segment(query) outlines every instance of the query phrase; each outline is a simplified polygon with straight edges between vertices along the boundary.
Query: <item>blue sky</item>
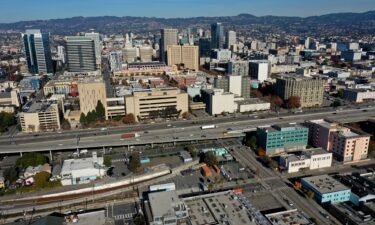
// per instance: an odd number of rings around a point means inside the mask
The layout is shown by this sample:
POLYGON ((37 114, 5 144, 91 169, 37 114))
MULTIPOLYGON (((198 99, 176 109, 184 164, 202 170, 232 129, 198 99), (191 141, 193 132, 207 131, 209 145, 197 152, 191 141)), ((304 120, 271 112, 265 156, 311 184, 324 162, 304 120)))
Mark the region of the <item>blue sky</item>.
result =
POLYGON ((266 15, 303 16, 319 15, 336 12, 362 12, 375 10, 375 0, 1 0, 0 23, 12 22, 24 20, 49 19, 52 18, 64 18, 76 16, 100 16, 104 15, 119 16, 127 16, 168 17, 220 16, 235 15, 242 13, 248 13, 259 16, 266 15))

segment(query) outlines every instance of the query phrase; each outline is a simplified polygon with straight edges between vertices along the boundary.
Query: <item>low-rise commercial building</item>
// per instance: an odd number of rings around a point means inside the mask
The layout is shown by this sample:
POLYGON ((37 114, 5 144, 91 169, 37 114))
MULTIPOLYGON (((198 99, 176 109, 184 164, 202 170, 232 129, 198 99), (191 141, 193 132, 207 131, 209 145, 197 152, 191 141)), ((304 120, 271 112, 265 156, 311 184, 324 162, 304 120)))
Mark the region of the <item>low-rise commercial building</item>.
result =
POLYGON ((159 192, 155 192, 148 195, 148 202, 145 202, 146 213, 146 217, 150 225, 177 225, 182 220, 188 217, 188 210, 186 205, 183 200, 178 197, 176 191, 163 191, 159 192))
POLYGON ((49 131, 59 130, 61 128, 60 124, 59 113, 59 109, 57 104, 45 103, 34 103, 30 102, 23 107, 23 111, 19 114, 20 124, 23 132, 30 133, 30 132, 49 131))
POLYGON ((235 101, 235 104, 237 104, 237 111, 242 113, 247 112, 263 111, 270 110, 271 106, 271 102, 267 102, 257 98, 249 98, 247 99, 235 101))
POLYGON ((313 224, 313 222, 309 220, 306 216, 296 209, 290 209, 292 210, 283 211, 274 213, 266 214, 266 218, 270 221, 272 225, 309 225, 313 224))
POLYGON ((311 149, 304 151, 299 154, 289 154, 280 156, 280 160, 279 163, 282 169, 284 169, 289 173, 298 172, 305 169, 309 170, 313 170, 315 169, 331 167, 332 163, 332 153, 326 151, 320 148, 316 148, 318 149, 311 149))
POLYGON ((177 116, 175 115, 167 115, 163 112, 169 109, 173 109, 173 111, 177 112, 178 116, 181 116, 184 112, 188 112, 188 95, 180 90, 176 88, 172 87, 162 87, 164 88, 147 89, 133 90, 131 94, 125 96, 125 105, 126 115, 131 113, 135 116, 136 120, 146 119, 151 118, 151 119, 160 117, 169 116, 177 116))
POLYGON ((138 76, 159 76, 172 73, 177 73, 177 66, 168 66, 163 62, 143 62, 139 63, 128 63, 126 69, 120 70, 122 71, 113 72, 113 77, 117 78, 121 77, 138 76))
POLYGON ((92 180, 94 180, 105 175, 106 174, 106 170, 103 164, 103 157, 97 157, 96 152, 93 152, 93 156, 91 158, 73 159, 64 160, 64 162, 61 171, 61 181, 62 185, 73 185, 81 183, 86 183, 92 180))
POLYGON ((301 179, 301 183, 303 188, 314 193, 314 197, 318 203, 322 204, 325 203, 334 203, 345 202, 350 200, 351 190, 347 187, 341 183, 330 176, 326 175, 322 175, 318 176, 308 177, 301 179))
POLYGON ((14 89, 9 92, 0 92, 0 112, 14 113, 17 107, 18 108, 20 106, 20 102, 19 93, 18 89, 14 89))
POLYGON ((344 89, 344 97, 342 97, 346 100, 354 102, 359 103, 370 100, 374 100, 375 98, 375 90, 363 89, 344 89))
POLYGON ((277 125, 258 127, 257 130, 257 135, 258 139, 259 147, 265 150, 267 155, 271 155, 280 153, 300 150, 304 150, 306 148, 308 140, 308 128, 295 124, 281 124, 277 125))

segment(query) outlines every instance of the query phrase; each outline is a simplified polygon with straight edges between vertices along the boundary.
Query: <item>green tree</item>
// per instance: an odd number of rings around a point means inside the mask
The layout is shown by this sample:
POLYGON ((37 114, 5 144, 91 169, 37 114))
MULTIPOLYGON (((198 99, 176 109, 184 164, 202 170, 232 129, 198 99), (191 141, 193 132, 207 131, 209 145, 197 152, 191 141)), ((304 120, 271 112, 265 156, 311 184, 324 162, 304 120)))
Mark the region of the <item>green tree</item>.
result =
POLYGON ((17 159, 16 164, 18 166, 25 168, 29 166, 33 166, 34 167, 40 165, 42 165, 48 162, 48 158, 46 156, 39 153, 26 153, 21 157, 17 159))
POLYGON ((343 89, 339 89, 337 93, 340 98, 343 98, 344 96, 344 90, 343 89))
POLYGON ((256 136, 251 136, 248 140, 247 138, 246 145, 249 146, 251 149, 256 150, 258 148, 257 144, 257 140, 256 136))
POLYGON ((34 182, 35 180, 36 187, 40 188, 44 188, 48 186, 50 175, 51 177, 50 173, 43 171, 38 173, 34 176, 34 182))
POLYGON ((95 111, 96 111, 96 119, 102 120, 101 121, 105 119, 105 109, 101 101, 99 100, 98 100, 95 111))
POLYGON ((138 213, 135 217, 134 220, 134 224, 137 225, 145 225, 146 223, 145 224, 145 219, 142 213, 138 213))
POLYGON ((80 116, 80 123, 83 125, 87 125, 88 124, 87 121, 86 115, 82 112, 80 116))
POLYGON ((104 156, 104 160, 103 164, 107 167, 111 167, 112 163, 112 157, 108 155, 106 155, 104 156))
POLYGON ((0 115, 0 132, 5 132, 9 126, 16 124, 14 123, 16 122, 14 117, 13 114, 4 112, 1 112, 0 115))
POLYGON ((191 144, 187 146, 187 149, 189 153, 190 153, 193 158, 196 158, 198 154, 196 147, 193 145, 191 144))
POLYGON ((11 182, 15 182, 18 178, 18 172, 16 167, 14 166, 9 168, 8 168, 4 170, 3 175, 4 175, 4 179, 11 182))
POLYGON ((203 158, 203 162, 207 164, 208 166, 212 166, 217 164, 217 162, 218 164, 217 159, 215 155, 212 151, 207 151, 209 152, 204 153, 203 158))
POLYGON ((140 160, 140 156, 138 152, 133 152, 130 157, 129 164, 129 170, 133 172, 136 172, 141 166, 140 160))
POLYGON ((331 106, 335 108, 341 106, 342 105, 341 101, 336 99, 331 105, 331 106))
POLYGON ((69 122, 64 118, 62 118, 61 123, 61 128, 64 130, 70 130, 71 128, 71 126, 69 122))
POLYGON ((87 125, 88 124, 90 124, 96 121, 96 113, 93 109, 93 111, 88 112, 86 116, 87 125))

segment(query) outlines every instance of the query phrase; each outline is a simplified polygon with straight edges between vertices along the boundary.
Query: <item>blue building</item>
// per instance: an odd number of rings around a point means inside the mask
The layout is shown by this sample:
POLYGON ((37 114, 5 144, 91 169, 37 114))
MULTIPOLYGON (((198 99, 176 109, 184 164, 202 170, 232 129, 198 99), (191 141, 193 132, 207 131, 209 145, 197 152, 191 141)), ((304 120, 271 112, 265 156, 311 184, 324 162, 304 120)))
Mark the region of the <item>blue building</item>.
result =
POLYGON ((286 152, 301 150, 305 149, 307 145, 308 141, 308 128, 295 124, 280 124, 278 125, 259 127, 257 129, 258 145, 265 150, 267 155, 271 155, 286 152))
POLYGON ((330 176, 326 175, 321 175, 319 176, 308 177, 301 179, 301 183, 303 188, 314 193, 314 197, 318 203, 322 204, 327 203, 336 203, 345 202, 350 200, 351 193, 351 189, 347 187, 341 183, 330 176))
POLYGON ((26 32, 22 34, 23 43, 27 61, 28 68, 30 73, 35 74, 43 73, 45 74, 49 73, 53 73, 53 67, 49 39, 49 34, 45 33, 41 33, 41 31, 36 29, 26 30, 26 32))
POLYGON ((209 39, 207 38, 200 38, 199 41, 199 49, 200 57, 209 57, 211 53, 211 43, 209 39))
POLYGON ((213 23, 215 24, 211 24, 211 48, 214 49, 222 49, 224 46, 224 26, 220 23, 213 23))

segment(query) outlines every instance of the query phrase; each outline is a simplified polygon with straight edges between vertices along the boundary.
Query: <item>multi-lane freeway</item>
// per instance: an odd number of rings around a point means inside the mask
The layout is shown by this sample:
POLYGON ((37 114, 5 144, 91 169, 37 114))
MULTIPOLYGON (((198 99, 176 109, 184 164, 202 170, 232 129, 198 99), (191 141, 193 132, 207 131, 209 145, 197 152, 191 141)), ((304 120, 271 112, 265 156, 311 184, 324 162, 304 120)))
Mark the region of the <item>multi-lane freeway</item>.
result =
POLYGON ((260 114, 259 116, 249 115, 234 117, 224 117, 195 122, 190 120, 169 122, 158 124, 151 124, 103 129, 92 129, 67 132, 42 134, 38 136, 28 135, 11 138, 0 138, 0 153, 10 153, 40 151, 50 151, 73 149, 122 146, 128 147, 134 145, 140 145, 188 141, 193 141, 211 139, 217 139, 244 136, 243 131, 248 131, 253 130, 258 126, 270 125, 278 123, 298 122, 302 122, 306 120, 325 118, 334 121, 344 120, 347 122, 365 120, 375 117, 375 112, 374 107, 367 107, 363 109, 357 108, 342 109, 338 110, 326 109, 318 111, 306 112, 302 114, 286 114, 282 115, 270 114, 260 114), (121 133, 137 132, 141 137, 126 139, 121 139, 121 133), (203 130, 199 127, 205 124, 215 124, 218 128, 203 130))

